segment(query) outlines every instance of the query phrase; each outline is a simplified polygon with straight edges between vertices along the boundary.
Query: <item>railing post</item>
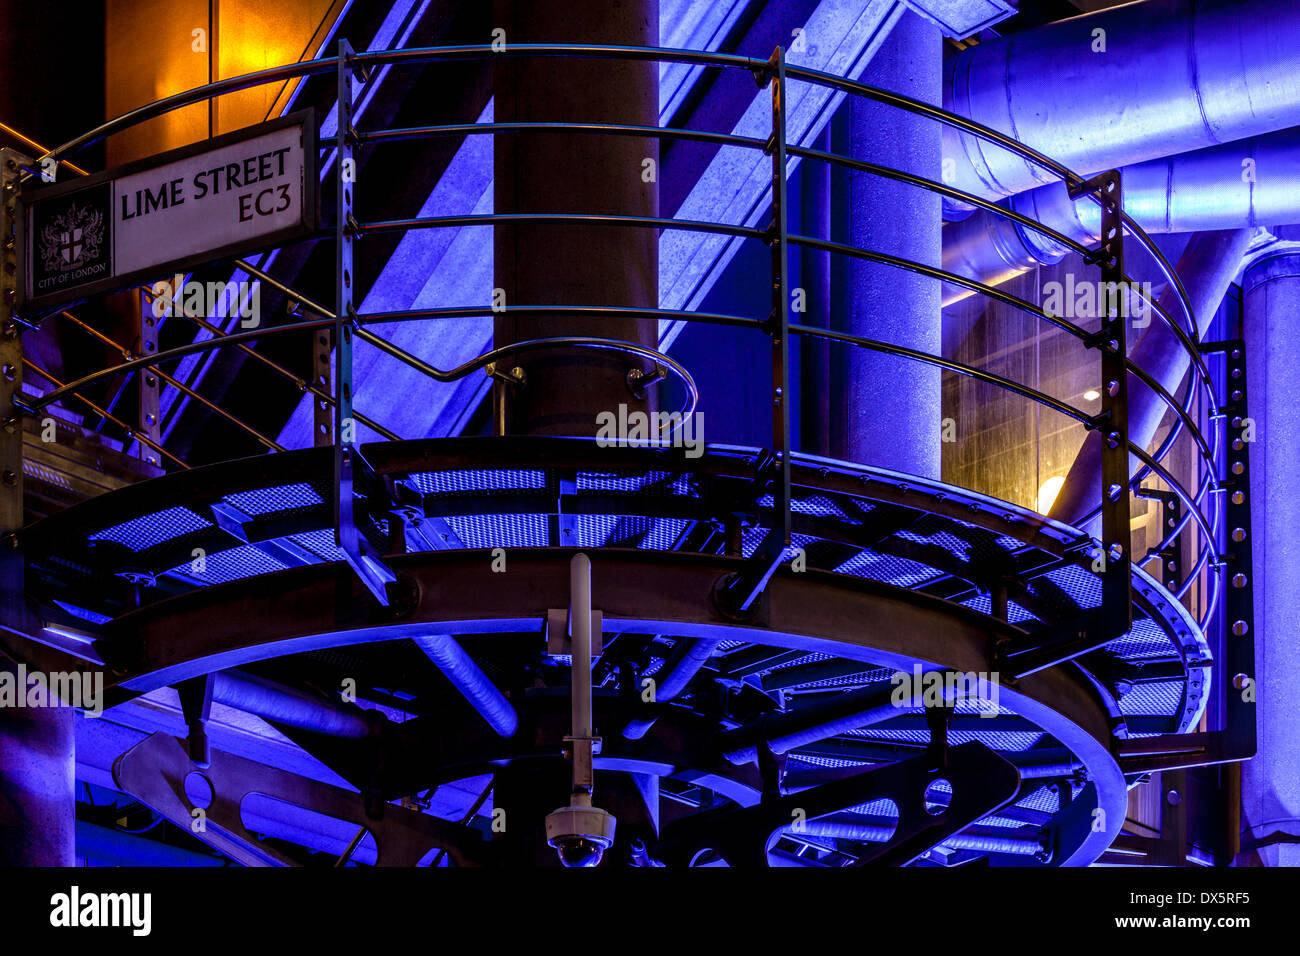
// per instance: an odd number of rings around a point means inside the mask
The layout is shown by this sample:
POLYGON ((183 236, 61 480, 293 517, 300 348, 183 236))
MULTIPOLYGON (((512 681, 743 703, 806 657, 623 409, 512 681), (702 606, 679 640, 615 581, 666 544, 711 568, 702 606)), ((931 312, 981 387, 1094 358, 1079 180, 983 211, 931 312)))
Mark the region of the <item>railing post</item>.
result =
POLYGON ((1128 435, 1127 309, 1119 308, 1124 279, 1122 183, 1119 171, 1111 170, 1069 189, 1074 200, 1094 192, 1101 204, 1101 242, 1093 260, 1100 266, 1103 295, 1099 297, 1102 311, 1100 328, 1093 342, 1102 352, 1102 410, 1093 423, 1102 433, 1102 495, 1103 619, 1104 637, 1117 638, 1132 628, 1130 520, 1131 507, 1128 435))
POLYGON ((778 473, 773 495, 773 505, 780 523, 779 556, 791 542, 790 485, 790 390, 788 336, 790 298, 787 210, 786 89, 784 49, 778 46, 772 56, 772 194, 773 198, 772 251, 772 313, 770 317, 770 333, 772 340, 773 422, 773 451, 778 457, 778 473))
POLYGON ((383 563, 357 528, 354 518, 354 479, 359 460, 353 413, 353 334, 355 325, 353 259, 354 221, 352 216, 356 167, 354 153, 356 140, 352 120, 353 50, 346 39, 340 39, 338 49, 337 80, 337 120, 335 165, 336 207, 336 291, 334 331, 335 364, 334 385, 334 493, 336 542, 355 571, 381 604, 388 605, 386 584, 397 579, 383 563))
MULTIPOLYGON (((23 527, 23 435, 22 418, 14 403, 15 397, 21 396, 23 373, 22 340, 15 314, 18 284, 23 279, 18 274, 18 239, 17 204, 20 179, 24 165, 29 167, 33 161, 9 149, 0 149, 0 363, 3 373, 0 377, 0 415, 3 419, 3 428, 0 432, 0 525, 0 535, 7 537, 23 527)), ((6 607, 21 607, 23 565, 20 557, 14 562, 15 551, 0 540, 0 587, 8 593, 13 583, 11 572, 16 572, 17 604, 11 606, 6 600, 6 607)))
MULTIPOLYGON (((1227 402, 1220 410, 1226 419, 1225 439, 1227 450, 1223 480, 1226 492, 1224 503, 1224 547, 1221 570, 1214 575, 1217 586, 1224 588, 1220 616, 1223 645, 1215 657, 1223 662, 1224 685, 1222 723, 1229 753, 1239 757, 1253 757, 1258 748, 1256 697, 1258 692, 1257 679, 1253 546, 1250 494, 1250 439, 1243 433, 1249 422, 1246 340, 1233 338, 1213 348, 1224 352, 1227 402)), ((1218 542, 1207 542, 1207 547, 1216 547, 1218 542)))
MULTIPOLYGON (((161 466, 160 454, 154 448, 161 443, 159 378, 157 370, 151 367, 141 369, 138 376, 139 411, 138 436, 152 441, 153 445, 137 439, 136 448, 138 456, 148 464, 161 466)), ((152 355, 157 353, 159 336, 159 324, 151 298, 141 289, 138 293, 140 322, 139 331, 139 355, 152 355)), ((181 290, 169 287, 165 295, 178 296, 181 290)))
POLYGON ((337 434, 331 403, 321 396, 325 393, 333 394, 330 362, 333 336, 330 328, 323 327, 313 332, 312 343, 310 384, 322 394, 308 393, 312 396, 314 446, 319 447, 333 444, 337 434))
POLYGON ((714 603, 725 615, 747 616, 783 558, 791 539, 790 494, 790 464, 789 357, 788 353, 789 307, 787 196, 786 97, 784 48, 777 46, 765 69, 753 71, 760 87, 772 84, 772 133, 765 150, 772 156, 772 219, 765 238, 771 249, 771 275, 772 309, 764 326, 772 340, 772 459, 761 463, 754 479, 767 487, 769 475, 775 520, 743 571, 724 576, 715 586, 714 603))
MULTIPOLYGON (((25 638, 40 631, 25 592, 25 565, 21 536, 24 520, 23 467, 23 419, 13 400, 21 395, 24 364, 20 326, 15 313, 18 284, 24 280, 19 267, 21 248, 18 201, 20 177, 34 161, 10 149, 0 149, 0 372, 0 513, 0 624, 4 625, 0 646, 13 661, 21 660, 49 673, 40 648, 25 638)), ((71 866, 75 862, 74 731, 72 709, 64 706, 38 707, 0 707, 0 833, 0 866, 71 866)), ((4 660, 0 670, 11 666, 4 660)))

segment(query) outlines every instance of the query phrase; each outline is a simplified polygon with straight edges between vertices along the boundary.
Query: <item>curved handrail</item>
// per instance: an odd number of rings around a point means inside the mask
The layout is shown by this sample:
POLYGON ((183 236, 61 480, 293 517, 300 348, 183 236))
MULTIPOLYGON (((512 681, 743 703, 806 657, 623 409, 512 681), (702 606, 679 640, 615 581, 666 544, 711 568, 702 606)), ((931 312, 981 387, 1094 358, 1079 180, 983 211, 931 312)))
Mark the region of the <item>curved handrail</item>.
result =
MULTIPOLYGON (((778 75, 777 63, 759 58, 682 49, 584 44, 511 44, 503 49, 488 45, 395 49, 326 57, 276 67, 199 86, 129 111, 46 153, 40 160, 53 159, 79 172, 65 157, 113 134, 181 107, 249 88, 351 67, 491 59, 501 57, 572 57, 682 63, 713 68, 749 70, 762 86, 778 75)), ((1215 453, 1190 413, 1194 393, 1203 390, 1212 409, 1219 407, 1213 381, 1192 336, 1197 328, 1185 287, 1160 249, 1127 213, 1122 215, 1123 228, 1144 247, 1174 290, 1187 324, 1176 322, 1161 303, 1150 303, 1189 355, 1197 375, 1181 402, 1129 358, 1126 368, 1175 414, 1175 424, 1152 456, 1130 443, 1130 452, 1142 462, 1129 487, 1153 473, 1188 505, 1178 530, 1194 517, 1207 536, 1196 569, 1178 593, 1182 594, 1209 560, 1214 534, 1200 508, 1206 493, 1216 487, 1215 453), (1197 494, 1191 495, 1160 464, 1185 429, 1198 449, 1197 494)), ((1082 185, 1083 177, 1043 154, 991 128, 928 103, 819 70, 782 63, 785 80, 811 83, 910 112, 982 139, 1041 168, 1073 188, 1082 185)), ((545 214, 504 214, 430 217, 364 223, 348 220, 347 229, 356 237, 410 229, 523 222, 584 223, 623 227, 683 230, 773 241, 772 231, 725 223, 652 217, 545 214)), ((773 143, 750 137, 691 130, 615 124, 491 123, 411 127, 356 134, 357 144, 376 144, 426 136, 469 135, 547 131, 663 137, 771 152, 773 143)), ((69 395, 85 401, 78 390, 105 379, 213 348, 237 346, 266 335, 320 328, 333 322, 335 316, 242 261, 237 264, 321 314, 321 319, 232 333, 131 360, 58 387, 38 399, 15 398, 15 406, 32 413, 69 395)), ((881 176, 988 210, 1049 238, 1075 253, 1090 258, 1090 248, 1020 213, 939 182, 826 151, 787 144, 787 155, 881 176)), ((917 262, 815 237, 788 235, 783 238, 791 244, 864 259, 959 285, 1030 314, 1086 342, 1090 336, 1081 328, 994 287, 917 262)), ((1036 389, 964 364, 882 342, 806 326, 790 325, 790 332, 895 354, 976 378, 1021 395, 1094 428, 1095 418, 1036 389)), ((446 372, 424 363, 364 329, 364 325, 395 321, 488 314, 502 311, 472 308, 420 309, 350 316, 361 336, 441 382, 464 375, 505 353, 505 349, 487 353, 446 372)), ((684 310, 516 305, 503 311, 586 313, 704 322, 765 329, 760 319, 684 310)), ((695 403, 697 396, 691 376, 661 353, 636 347, 682 374, 695 403)), ((631 343, 567 340, 576 344, 632 351, 631 343)), ((1216 499, 1214 525, 1222 519, 1216 499)))

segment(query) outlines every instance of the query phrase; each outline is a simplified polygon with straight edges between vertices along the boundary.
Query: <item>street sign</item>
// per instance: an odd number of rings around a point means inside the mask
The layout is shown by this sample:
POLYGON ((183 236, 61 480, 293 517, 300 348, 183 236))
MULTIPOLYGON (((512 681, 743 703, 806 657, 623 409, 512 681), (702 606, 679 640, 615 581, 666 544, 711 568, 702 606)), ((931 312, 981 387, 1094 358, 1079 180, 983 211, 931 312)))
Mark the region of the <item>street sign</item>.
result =
POLYGON ((310 109, 100 173, 42 188, 36 176, 25 181, 18 212, 21 271, 18 312, 36 316, 56 305, 182 271, 201 262, 241 255, 308 235, 317 229, 317 182, 316 117, 310 109))

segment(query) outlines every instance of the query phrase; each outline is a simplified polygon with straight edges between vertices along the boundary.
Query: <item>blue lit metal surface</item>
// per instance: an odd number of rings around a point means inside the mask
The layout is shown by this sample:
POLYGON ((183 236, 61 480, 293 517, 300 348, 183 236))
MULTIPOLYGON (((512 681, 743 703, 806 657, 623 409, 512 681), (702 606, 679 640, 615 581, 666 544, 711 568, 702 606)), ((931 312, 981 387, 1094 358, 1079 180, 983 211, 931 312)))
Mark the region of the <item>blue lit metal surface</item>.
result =
POLYGON ((137 552, 188 533, 210 527, 213 523, 202 518, 186 507, 175 507, 159 512, 135 518, 90 535, 88 541, 110 541, 124 545, 137 552))
POLYGON ((906 588, 913 587, 940 576, 941 572, 934 568, 909 559, 876 553, 868 549, 861 552, 837 568, 838 572, 866 578, 906 588))
POLYGON ((287 565, 268 555, 254 546, 248 545, 206 555, 203 559, 204 569, 196 570, 193 560, 169 570, 176 573, 192 577, 209 584, 217 584, 261 574, 266 574, 285 569, 287 565))
POLYGON ((1178 713, 1181 706, 1186 686, 1185 681, 1173 681, 1149 682, 1135 683, 1130 691, 1120 699, 1120 709, 1126 716, 1172 716, 1178 713))
POLYGON ((548 515, 540 514, 528 515, 472 515, 448 518, 448 523, 468 548, 481 548, 544 547, 549 545, 548 515))
POLYGON ((234 493, 223 499, 251 516, 257 516, 300 508, 313 506, 323 503, 323 499, 308 483, 298 483, 252 491, 234 493))
MULTIPOLYGON (((714 450, 693 474, 650 467, 637 472, 493 467, 463 468, 429 467, 390 477, 406 487, 460 539, 454 546, 475 550, 553 547, 556 543, 592 549, 613 546, 660 551, 675 546, 691 528, 692 520, 658 513, 685 506, 698 510, 699 489, 719 480, 708 472, 751 461, 753 452, 714 450), (556 491, 560 474, 574 474, 576 493, 560 515, 523 511, 556 491), (583 502, 625 513, 582 512, 583 502), (576 542, 560 538, 567 530, 578 536, 576 542)), ((859 480, 864 470, 835 463, 852 481, 839 489, 834 475, 815 477, 818 487, 797 470, 795 515, 800 520, 818 522, 818 535, 796 530, 788 557, 801 547, 813 563, 830 553, 837 572, 906 589, 950 578, 950 572, 902 556, 897 550, 930 549, 957 570, 979 567, 991 557, 1029 551, 1043 523, 1003 503, 962 505, 963 519, 928 510, 937 498, 917 496, 917 480, 899 501, 912 517, 869 549, 852 541, 863 525, 858 516, 901 507, 889 500, 901 492, 888 472, 872 471, 869 483, 859 480), (1008 523, 1024 530, 1027 540, 1005 533, 1008 523)), ((757 693, 770 686, 791 704, 866 687, 889 687, 893 670, 885 661, 842 657, 821 650, 774 661, 743 680, 757 693)), ((251 514, 290 521, 282 540, 323 562, 340 559, 310 480, 217 490, 210 501, 225 502, 251 514)), ((954 745, 975 739, 1003 753, 1023 755, 1061 745, 1041 729, 1042 714, 1027 702, 1013 703, 1008 689, 986 730, 974 702, 959 702, 949 738, 954 745)), ((925 727, 862 726, 789 758, 795 767, 847 767, 872 765, 871 747, 915 752, 930 741, 925 727), (858 757, 853 746, 869 748, 858 757)), ((180 583, 207 586, 286 569, 273 540, 208 549, 202 573, 186 560, 170 569, 180 583)), ((1169 719, 1169 731, 1179 730, 1204 704, 1200 693, 1191 701, 1189 680, 1169 680, 1158 685, 1138 684, 1120 706, 1127 716, 1169 719), (1193 705, 1183 711, 1184 695, 1193 705)), ((1139 608, 1133 635, 1111 646, 1124 659, 1141 660, 1144 653, 1175 660, 1180 650, 1199 646, 1184 616, 1158 621, 1139 608)), ((1028 580, 1030 592, 1059 610, 1078 612, 1095 592, 1095 577, 1083 562, 1028 580)), ((175 508, 112 525, 108 532, 150 546, 163 545, 177 533, 175 508)), ((679 639, 667 628, 642 673, 655 676, 679 639)), ((1040 790, 1033 800, 1020 800, 1004 825, 1009 826, 1040 801, 1053 813, 1055 793, 1040 790)), ((714 650, 709 666, 719 666, 724 654, 745 653, 747 644, 732 640, 714 650)), ((975 612, 988 612, 987 593, 961 594, 958 601, 975 612)), ((761 522, 744 530, 741 550, 751 554, 764 532, 761 522)), ((1037 622, 1023 606, 1008 601, 1010 621, 1031 626, 1037 622)), ((197 503, 180 531, 211 528, 197 503)), ((1069 528, 1046 526, 1056 548, 1078 538, 1069 528)), ((1159 584, 1135 573, 1140 591, 1158 596, 1159 584)), ((388 518, 371 516, 380 535, 388 518)), ((923 713, 902 711, 899 718, 919 719, 923 713)), ((935 484, 955 496, 966 493, 935 484)), ((755 502, 761 516, 766 501, 755 502)))
POLYGON ((480 469, 413 473, 407 480, 411 487, 423 494, 473 493, 487 491, 541 489, 545 488, 545 474, 539 470, 484 470, 480 469))

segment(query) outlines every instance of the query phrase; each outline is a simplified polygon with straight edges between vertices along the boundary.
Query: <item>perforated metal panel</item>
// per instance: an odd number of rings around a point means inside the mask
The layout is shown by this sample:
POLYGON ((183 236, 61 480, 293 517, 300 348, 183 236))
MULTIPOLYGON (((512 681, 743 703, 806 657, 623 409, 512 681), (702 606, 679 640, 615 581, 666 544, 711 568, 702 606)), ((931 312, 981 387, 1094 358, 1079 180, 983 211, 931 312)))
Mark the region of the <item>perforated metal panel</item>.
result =
POLYGON ((333 529, 322 529, 300 534, 292 535, 290 539, 295 543, 309 550, 326 562, 342 561, 347 559, 344 552, 335 542, 333 529))
POLYGON ((1132 716, 1174 716, 1181 708, 1185 683, 1181 680, 1158 682, 1141 682, 1133 684, 1130 692, 1121 697, 1119 703, 1120 709, 1124 714, 1132 716))
POLYGON ((1162 629, 1148 618, 1136 618, 1129 634, 1107 645, 1107 650, 1125 659, 1134 659, 1173 656, 1177 654, 1175 646, 1162 629))
POLYGON ((549 545, 548 516, 540 514, 525 515, 473 515, 450 517, 446 521, 468 548, 516 547, 545 547, 549 545))
POLYGON ((192 562, 188 561, 172 569, 170 573, 179 573, 202 581, 208 584, 218 584, 259 574, 265 574, 284 569, 288 566, 251 545, 245 545, 230 550, 209 554, 203 557, 203 571, 196 571, 192 562))
POLYGON ((1049 572, 1043 576, 1054 583, 1072 599, 1079 608, 1092 609, 1100 607, 1102 600, 1102 590, 1101 579, 1097 575, 1077 566, 1070 565, 1049 572))
POLYGON ((910 530, 902 530, 897 533, 897 537, 919 544, 924 544, 940 547, 947 551, 960 561, 967 562, 971 560, 974 549, 971 544, 948 532, 939 532, 929 535, 923 535, 910 530))
MULTIPOLYGON (((1019 623, 1038 620, 1030 612, 1015 602, 1008 599, 1007 604, 1007 618, 1010 623, 1019 623)), ((987 594, 979 594, 960 603, 964 606, 976 611, 987 614, 991 613, 991 597, 987 594)))
POLYGON ((660 471, 649 471, 642 473, 614 472, 579 472, 576 479, 577 493, 597 493, 607 495, 623 494, 654 497, 673 496, 697 496, 693 476, 660 471))
POLYGON ((902 587, 912 587, 940 575, 939 571, 927 565, 906 559, 882 554, 869 550, 865 550, 835 569, 840 572, 902 587))
MULTIPOLYGON (((791 513, 826 518, 833 518, 853 524, 861 524, 860 520, 848 512, 829 496, 815 494, 791 498, 791 513)), ((774 508, 774 499, 770 493, 758 499, 757 503, 760 508, 774 508)), ((874 509, 868 503, 862 502, 860 506, 864 514, 874 509)))
POLYGON ((185 507, 175 507, 150 515, 144 516, 121 523, 89 536, 90 541, 109 540, 126 546, 136 553, 188 533, 211 527, 212 523, 185 507))
POLYGON ((236 493, 226 496, 224 500, 249 515, 256 516, 315 506, 323 503, 323 498, 307 483, 298 483, 236 493))
POLYGON ((421 494, 459 494, 517 490, 544 490, 546 486, 545 474, 542 470, 482 469, 478 470, 447 470, 412 473, 407 480, 409 485, 421 494))
MULTIPOLYGON (((1044 735, 1038 731, 975 731, 953 730, 949 733, 950 745, 956 745, 974 740, 978 740, 993 749, 1020 752, 1035 747, 1044 735)), ((868 727, 850 731, 848 735, 890 742, 894 741, 917 744, 929 743, 929 731, 924 729, 910 730, 884 730, 868 727)))

